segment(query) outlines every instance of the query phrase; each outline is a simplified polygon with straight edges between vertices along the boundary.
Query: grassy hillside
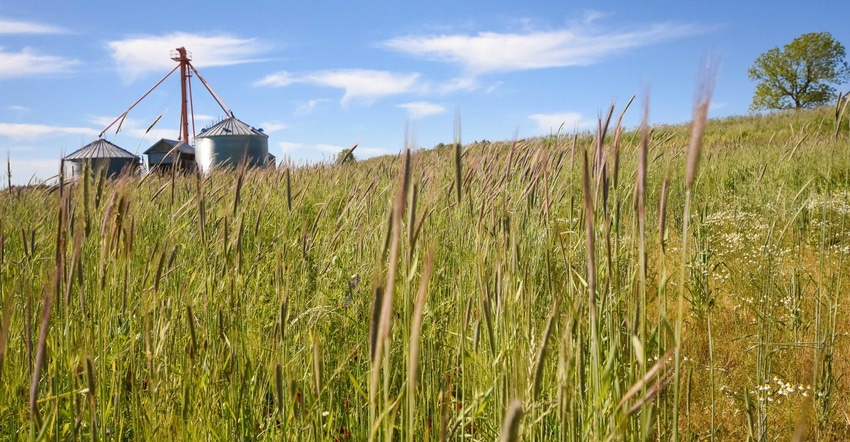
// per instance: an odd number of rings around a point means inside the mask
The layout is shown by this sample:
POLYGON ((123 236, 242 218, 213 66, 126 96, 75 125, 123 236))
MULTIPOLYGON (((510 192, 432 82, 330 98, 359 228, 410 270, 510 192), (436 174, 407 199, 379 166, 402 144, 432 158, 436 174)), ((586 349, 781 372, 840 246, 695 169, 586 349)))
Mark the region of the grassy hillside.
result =
POLYGON ((685 182, 690 127, 658 126, 647 135, 610 126, 604 136, 564 136, 423 150, 348 164, 216 172, 210 176, 147 176, 108 181, 93 175, 54 188, 4 189, 0 202, 0 439, 261 440, 495 440, 589 440, 791 439, 795 432, 818 440, 841 440, 850 430, 850 347, 846 275, 850 275, 850 147, 846 118, 837 132, 833 108, 810 111, 709 121, 693 183, 685 182), (642 139, 646 142, 645 197, 639 184, 642 139))

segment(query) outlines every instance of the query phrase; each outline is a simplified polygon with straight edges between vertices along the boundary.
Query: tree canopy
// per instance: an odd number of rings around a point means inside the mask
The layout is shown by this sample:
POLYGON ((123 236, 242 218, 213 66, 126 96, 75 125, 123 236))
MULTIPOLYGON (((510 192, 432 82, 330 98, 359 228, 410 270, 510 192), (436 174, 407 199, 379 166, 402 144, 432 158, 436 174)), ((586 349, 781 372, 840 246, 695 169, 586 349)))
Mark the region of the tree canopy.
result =
POLYGON ((356 149, 357 145, 353 146, 355 147, 350 148, 346 148, 337 153, 336 164, 347 164, 354 163, 357 161, 353 154, 354 150, 356 149))
POLYGON ((845 82, 850 76, 850 67, 845 60, 845 48, 827 32, 803 34, 782 48, 776 47, 760 55, 749 70, 749 78, 758 82, 750 110, 789 109, 809 108, 827 103, 835 98, 836 91, 833 85, 845 82))

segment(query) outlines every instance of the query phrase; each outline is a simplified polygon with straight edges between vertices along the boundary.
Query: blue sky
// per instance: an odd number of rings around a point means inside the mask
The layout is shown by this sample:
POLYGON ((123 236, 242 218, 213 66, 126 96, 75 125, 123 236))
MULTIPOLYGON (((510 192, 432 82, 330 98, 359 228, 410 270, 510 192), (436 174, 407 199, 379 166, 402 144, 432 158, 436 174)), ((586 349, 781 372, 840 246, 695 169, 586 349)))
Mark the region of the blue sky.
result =
MULTIPOLYGON (((0 153, 11 158, 13 184, 48 178, 57 172, 59 158, 91 142, 113 120, 175 66, 169 51, 183 45, 191 52, 196 67, 241 121, 266 130, 271 154, 302 163, 332 159, 339 150, 358 144, 357 157, 397 153, 403 148, 406 129, 417 147, 429 148, 441 142, 452 142, 455 113, 461 116, 463 142, 520 138, 548 134, 563 124, 566 131, 591 128, 613 100, 622 108, 631 96, 650 89, 650 123, 678 123, 690 120, 696 76, 707 55, 719 61, 711 117, 747 114, 755 86, 746 75, 756 56, 808 32, 829 32, 845 46, 850 45, 847 2, 817 2, 817 6, 788 1, 758 2, 734 1, 674 2, 480 1, 400 1, 226 2, 0 1, 0 153)), ((119 133, 112 129, 103 136, 129 151, 140 153, 161 138, 178 138, 180 94, 179 77, 174 75, 130 112, 119 133), (148 134, 145 130, 162 114, 161 118, 148 134)), ((193 81, 196 132, 224 114, 199 82, 193 81)), ((627 113, 626 125, 638 125, 640 104, 627 113)), ((2 167, 2 184, 7 182, 6 167, 2 167)))

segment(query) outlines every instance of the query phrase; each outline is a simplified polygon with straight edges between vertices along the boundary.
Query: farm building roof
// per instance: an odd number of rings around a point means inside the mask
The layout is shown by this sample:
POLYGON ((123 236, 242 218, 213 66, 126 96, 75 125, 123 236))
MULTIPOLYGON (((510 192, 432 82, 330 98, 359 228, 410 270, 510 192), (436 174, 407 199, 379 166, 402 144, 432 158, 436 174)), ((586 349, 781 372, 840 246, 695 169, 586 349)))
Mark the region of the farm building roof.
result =
POLYGON ((183 141, 167 139, 163 138, 142 153, 146 155, 153 153, 167 153, 176 147, 178 152, 186 154, 194 154, 194 148, 183 142, 183 141))
POLYGON ((98 158, 137 158, 137 156, 102 138, 99 138, 91 143, 66 156, 64 160, 72 160, 98 158))

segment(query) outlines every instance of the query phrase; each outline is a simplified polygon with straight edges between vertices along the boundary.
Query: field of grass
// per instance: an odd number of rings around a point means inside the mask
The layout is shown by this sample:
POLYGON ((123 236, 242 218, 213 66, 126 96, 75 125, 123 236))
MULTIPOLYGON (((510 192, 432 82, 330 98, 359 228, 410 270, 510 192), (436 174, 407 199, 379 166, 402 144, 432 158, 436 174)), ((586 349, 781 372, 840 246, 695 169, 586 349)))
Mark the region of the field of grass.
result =
POLYGON ((220 171, 209 176, 151 176, 105 180, 93 174, 73 184, 2 190, 0 211, 0 440, 561 440, 843 440, 850 431, 850 345, 846 276, 850 276, 850 148, 846 117, 837 118, 833 109, 712 120, 695 126, 657 126, 646 132, 617 128, 618 107, 597 133, 443 147, 345 164, 220 171))

